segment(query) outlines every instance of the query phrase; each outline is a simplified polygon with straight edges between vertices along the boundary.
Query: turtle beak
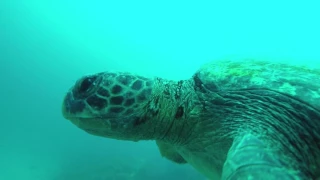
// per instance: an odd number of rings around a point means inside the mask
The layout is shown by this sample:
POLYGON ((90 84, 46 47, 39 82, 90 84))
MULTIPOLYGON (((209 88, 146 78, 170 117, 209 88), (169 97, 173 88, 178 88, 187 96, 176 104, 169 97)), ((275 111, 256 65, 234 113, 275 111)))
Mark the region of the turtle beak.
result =
POLYGON ((81 100, 77 100, 73 98, 72 92, 68 92, 64 99, 64 100, 62 104, 62 114, 64 118, 69 119, 72 117, 74 117, 76 113, 81 112, 83 111, 85 107, 85 103, 81 100))

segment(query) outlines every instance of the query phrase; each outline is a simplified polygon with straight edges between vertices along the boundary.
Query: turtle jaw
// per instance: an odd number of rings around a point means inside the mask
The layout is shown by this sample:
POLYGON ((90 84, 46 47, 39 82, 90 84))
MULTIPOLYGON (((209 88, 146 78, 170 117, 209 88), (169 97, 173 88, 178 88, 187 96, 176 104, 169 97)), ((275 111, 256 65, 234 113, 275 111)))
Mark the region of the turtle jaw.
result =
POLYGON ((65 119, 69 120, 74 124, 80 128, 83 129, 90 128, 88 129, 94 128, 98 128, 96 127, 102 128, 102 127, 106 128, 106 125, 108 125, 107 121, 102 119, 99 115, 94 115, 94 113, 89 110, 88 106, 83 100, 74 98, 72 91, 70 91, 66 95, 62 105, 62 114, 65 119), (102 121, 106 121, 103 124, 102 121))
POLYGON ((74 117, 77 112, 82 112, 85 107, 85 103, 81 100, 75 100, 74 96, 73 96, 72 92, 68 92, 63 101, 62 108, 62 113, 63 117, 70 120, 74 117))
POLYGON ((98 114, 93 111, 90 111, 90 109, 89 105, 84 102, 85 101, 75 99, 72 94, 72 90, 66 95, 62 105, 62 114, 64 118, 68 120, 82 130, 88 133, 93 135, 106 137, 111 138, 117 138, 115 135, 116 129, 111 127, 111 123, 112 121, 114 126, 116 121, 117 123, 117 117, 113 117, 109 116, 109 117, 98 114))

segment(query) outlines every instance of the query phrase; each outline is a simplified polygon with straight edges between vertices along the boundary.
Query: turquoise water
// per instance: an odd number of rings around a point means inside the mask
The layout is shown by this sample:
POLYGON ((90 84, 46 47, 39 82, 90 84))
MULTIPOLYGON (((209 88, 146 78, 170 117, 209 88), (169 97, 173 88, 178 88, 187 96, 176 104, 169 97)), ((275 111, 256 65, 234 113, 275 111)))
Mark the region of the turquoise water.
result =
POLYGON ((237 1, 233 0, 225 1, 144 1, 140 0, 130 1, 54 1, 50 2, 37 0, 1 0, 0 5, 0 99, 0 124, 0 180, 100 180, 175 179, 200 180, 205 178, 188 165, 176 165, 161 157, 154 142, 141 142, 137 143, 113 140, 89 135, 61 117, 61 104, 65 93, 79 77, 88 74, 109 70, 128 71, 148 75, 154 75, 173 79, 188 78, 204 63, 216 58, 232 55, 251 56, 266 56, 281 60, 285 59, 312 64, 320 61, 320 31, 319 22, 320 14, 318 1, 237 1))

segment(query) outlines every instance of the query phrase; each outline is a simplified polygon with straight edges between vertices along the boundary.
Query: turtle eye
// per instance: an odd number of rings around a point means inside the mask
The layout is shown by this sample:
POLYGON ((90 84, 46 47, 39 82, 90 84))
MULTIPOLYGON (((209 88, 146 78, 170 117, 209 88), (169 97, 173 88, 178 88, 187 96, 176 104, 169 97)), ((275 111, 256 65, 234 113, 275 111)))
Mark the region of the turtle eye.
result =
POLYGON ((79 93, 84 93, 88 91, 93 84, 94 86, 94 81, 98 78, 95 76, 91 76, 93 77, 88 77, 84 78, 80 85, 79 89, 79 93))

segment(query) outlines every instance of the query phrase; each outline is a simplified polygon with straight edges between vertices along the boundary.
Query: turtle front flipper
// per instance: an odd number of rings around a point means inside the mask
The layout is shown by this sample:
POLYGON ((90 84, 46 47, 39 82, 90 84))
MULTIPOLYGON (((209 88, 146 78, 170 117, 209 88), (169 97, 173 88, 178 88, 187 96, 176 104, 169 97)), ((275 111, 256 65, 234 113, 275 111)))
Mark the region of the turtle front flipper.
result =
POLYGON ((277 156, 269 151, 266 147, 263 142, 256 137, 250 134, 247 134, 243 136, 235 139, 228 153, 228 155, 223 167, 222 180, 240 180, 249 179, 272 180, 280 179, 283 180, 293 180, 304 179, 302 175, 298 172, 287 168, 280 162, 277 156))

